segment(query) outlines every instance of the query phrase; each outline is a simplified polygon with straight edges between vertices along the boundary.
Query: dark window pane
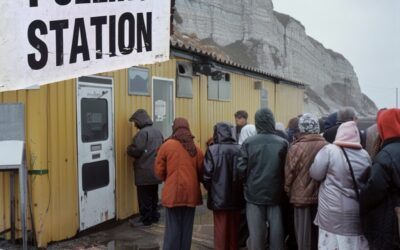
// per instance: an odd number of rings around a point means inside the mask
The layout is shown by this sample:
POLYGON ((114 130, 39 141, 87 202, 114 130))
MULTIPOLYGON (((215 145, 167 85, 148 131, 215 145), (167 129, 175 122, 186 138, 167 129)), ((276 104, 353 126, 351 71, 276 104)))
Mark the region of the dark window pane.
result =
POLYGON ((129 95, 148 95, 149 93, 148 83, 149 81, 149 73, 148 69, 138 68, 129 68, 129 78, 128 91, 129 95))
POLYGON ((109 182, 110 182, 109 173, 109 163, 106 159, 102 161, 88 163, 83 165, 82 170, 82 181, 83 191, 87 192, 93 190, 108 186, 109 182))
POLYGON ((82 137, 82 141, 85 142, 103 141, 108 139, 108 104, 106 99, 83 98, 81 101, 81 115, 82 137))

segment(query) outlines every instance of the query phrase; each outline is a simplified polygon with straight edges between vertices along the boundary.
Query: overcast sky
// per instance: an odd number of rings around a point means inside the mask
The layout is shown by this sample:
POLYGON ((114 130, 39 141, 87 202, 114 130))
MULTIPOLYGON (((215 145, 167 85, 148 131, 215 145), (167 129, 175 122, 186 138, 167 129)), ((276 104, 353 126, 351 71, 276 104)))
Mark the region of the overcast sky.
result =
POLYGON ((400 88, 400 0, 322 0, 273 0, 275 10, 290 15, 301 22, 306 28, 306 33, 324 44, 324 46, 342 54, 350 61, 356 71, 362 91, 366 94, 377 104, 378 108, 387 107, 396 107, 396 87, 400 88))

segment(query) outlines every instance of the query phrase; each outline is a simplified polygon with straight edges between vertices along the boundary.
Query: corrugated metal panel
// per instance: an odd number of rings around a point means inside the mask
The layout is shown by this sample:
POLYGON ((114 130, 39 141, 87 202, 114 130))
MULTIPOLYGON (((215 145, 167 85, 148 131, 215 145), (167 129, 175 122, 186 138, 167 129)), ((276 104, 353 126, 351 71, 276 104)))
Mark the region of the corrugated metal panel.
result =
POLYGON ((276 121, 282 122, 286 126, 289 120, 294 117, 298 115, 303 113, 304 107, 304 89, 288 85, 282 84, 277 84, 276 87, 276 105, 275 103, 276 110, 275 115, 276 113, 276 121))
MULTIPOLYGON (((201 75, 200 92, 200 107, 201 139, 201 144, 203 148, 205 148, 205 144, 212 135, 213 131, 213 126, 218 122, 223 121, 227 121, 234 124, 234 113, 238 110, 246 110, 249 115, 248 123, 254 124, 254 114, 260 107, 260 90, 254 89, 254 83, 260 79, 256 79, 234 73, 230 73, 232 86, 231 99, 230 101, 220 101, 208 100, 207 91, 207 77, 201 75)), ((270 92, 274 85, 266 81, 264 84, 270 92)), ((270 104, 273 99, 270 98, 270 104)))
MULTIPOLYGON (((52 85, 43 86, 38 90, 32 90, 2 93, 1 103, 25 102, 26 116, 27 165, 30 170, 48 169, 48 175, 40 175, 30 176, 31 198, 37 238, 39 246, 44 246, 51 241, 61 240, 75 235, 78 227, 78 217, 76 165, 76 134, 75 89, 74 81, 70 80, 52 85)), ((0 220, 0 228, 8 226, 9 216, 9 209, 0 207, 2 216, 0 220)), ((1 193, 8 193, 8 178, 6 173, 0 174, 2 180, 1 193)), ((9 198, 6 194, 5 204, 9 203, 9 198)))

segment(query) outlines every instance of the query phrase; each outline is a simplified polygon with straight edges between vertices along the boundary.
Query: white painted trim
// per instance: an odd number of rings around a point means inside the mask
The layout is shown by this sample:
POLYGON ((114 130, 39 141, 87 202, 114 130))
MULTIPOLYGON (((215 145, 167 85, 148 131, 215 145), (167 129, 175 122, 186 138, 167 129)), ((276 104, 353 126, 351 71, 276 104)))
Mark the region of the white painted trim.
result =
POLYGON ((174 121, 176 117, 176 96, 175 83, 176 85, 175 79, 171 78, 156 77, 152 77, 151 84, 151 103, 152 109, 151 116, 153 121, 154 113, 154 104, 153 106, 154 100, 154 80, 159 80, 172 81, 172 92, 173 90, 172 96, 173 102, 172 100, 173 108, 173 118, 172 120, 174 121))

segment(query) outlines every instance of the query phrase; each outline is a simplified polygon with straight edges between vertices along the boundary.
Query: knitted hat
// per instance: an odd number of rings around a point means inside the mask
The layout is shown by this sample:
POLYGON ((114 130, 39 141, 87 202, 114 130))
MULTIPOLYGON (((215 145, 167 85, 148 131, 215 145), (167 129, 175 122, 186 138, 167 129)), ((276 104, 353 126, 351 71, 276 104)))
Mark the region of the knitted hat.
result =
POLYGON ((336 145, 346 147, 362 149, 362 146, 360 143, 360 136, 359 131, 355 122, 354 121, 350 121, 341 124, 338 129, 337 132, 335 141, 333 143, 336 145))
POLYGON ((304 133, 317 134, 320 132, 319 122, 317 117, 314 115, 310 113, 305 113, 300 117, 298 125, 299 127, 300 133, 304 133))

